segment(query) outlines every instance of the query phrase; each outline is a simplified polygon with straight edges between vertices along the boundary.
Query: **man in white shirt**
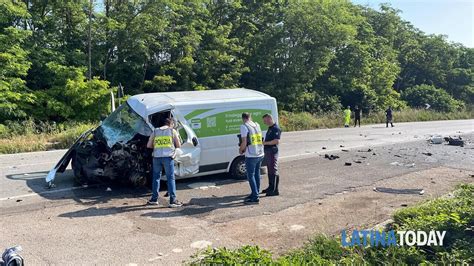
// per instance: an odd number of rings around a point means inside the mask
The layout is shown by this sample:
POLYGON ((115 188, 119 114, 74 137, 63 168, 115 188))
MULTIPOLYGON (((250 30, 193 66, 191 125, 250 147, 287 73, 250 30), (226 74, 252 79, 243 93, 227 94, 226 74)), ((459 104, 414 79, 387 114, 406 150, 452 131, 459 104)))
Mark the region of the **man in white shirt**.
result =
POLYGON ((259 124, 251 120, 251 114, 246 112, 242 114, 243 124, 240 126, 241 142, 239 150, 240 154, 245 154, 245 161, 247 176, 251 190, 251 194, 245 199, 244 203, 249 204, 259 204, 260 178, 260 168, 264 155, 264 151, 262 133, 259 124))

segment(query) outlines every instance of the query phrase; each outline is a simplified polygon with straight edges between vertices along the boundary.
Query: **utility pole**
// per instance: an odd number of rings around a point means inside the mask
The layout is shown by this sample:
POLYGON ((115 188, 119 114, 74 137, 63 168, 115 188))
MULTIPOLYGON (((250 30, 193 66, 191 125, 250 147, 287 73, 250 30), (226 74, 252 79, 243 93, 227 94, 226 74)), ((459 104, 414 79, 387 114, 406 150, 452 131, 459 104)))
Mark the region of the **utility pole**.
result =
POLYGON ((93 0, 90 0, 89 5, 89 14, 88 33, 88 80, 91 81, 92 74, 91 71, 92 70, 91 67, 91 24, 92 16, 93 0))

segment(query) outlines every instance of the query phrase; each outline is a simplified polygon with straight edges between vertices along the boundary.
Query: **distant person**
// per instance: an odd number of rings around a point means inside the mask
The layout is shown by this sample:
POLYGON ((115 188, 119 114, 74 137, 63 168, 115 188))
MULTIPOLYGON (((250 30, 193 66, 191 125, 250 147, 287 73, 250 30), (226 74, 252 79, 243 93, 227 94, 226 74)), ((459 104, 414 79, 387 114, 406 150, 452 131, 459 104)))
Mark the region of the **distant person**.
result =
POLYGON ((349 127, 350 123, 351 113, 350 106, 346 106, 348 107, 344 110, 344 127, 349 127))
POLYGON ((151 205, 158 205, 159 192, 162 169, 164 168, 167 179, 168 192, 170 200, 169 207, 173 208, 182 206, 182 203, 176 199, 176 188, 174 172, 174 165, 175 149, 181 147, 177 131, 173 127, 173 120, 170 118, 165 118, 160 123, 159 128, 155 128, 153 133, 150 137, 147 144, 147 148, 153 148, 153 157, 152 172, 153 176, 152 187, 152 194, 151 198, 147 203, 151 205))
POLYGON ((251 191, 251 193, 244 201, 245 204, 259 204, 260 178, 260 169, 264 154, 262 134, 259 124, 251 120, 251 114, 246 112, 242 114, 242 118, 243 124, 240 126, 241 142, 239 150, 240 154, 245 154, 245 164, 247 176, 251 191))
POLYGON ((264 122, 268 127, 268 129, 263 143, 264 147, 264 156, 266 163, 268 171, 268 188, 261 191, 267 195, 265 196, 275 196, 279 195, 278 184, 279 186, 278 160, 278 147, 280 140, 281 130, 277 124, 275 123, 271 114, 266 114, 262 117, 264 122))
POLYGON ((357 104, 354 109, 354 116, 355 122, 354 127, 358 126, 357 125, 358 122, 359 126, 360 127, 361 114, 361 110, 358 106, 357 104))
POLYGON ((389 122, 391 125, 391 127, 394 127, 393 122, 392 124, 393 118, 393 114, 391 106, 390 105, 386 111, 385 110, 386 116, 386 127, 388 127, 389 122))

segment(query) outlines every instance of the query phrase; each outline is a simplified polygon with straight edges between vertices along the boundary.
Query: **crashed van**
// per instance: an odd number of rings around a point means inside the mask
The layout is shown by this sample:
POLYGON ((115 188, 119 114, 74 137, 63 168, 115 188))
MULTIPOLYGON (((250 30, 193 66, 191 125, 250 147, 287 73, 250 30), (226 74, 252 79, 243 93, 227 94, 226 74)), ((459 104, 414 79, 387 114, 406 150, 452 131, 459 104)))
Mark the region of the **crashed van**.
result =
POLYGON ((152 150, 146 147, 148 139, 162 117, 171 117, 175 122, 175 126, 180 135, 182 147, 176 151, 175 168, 175 175, 177 179, 222 173, 229 173, 237 179, 245 178, 246 174, 243 156, 238 154, 238 146, 242 112, 250 112, 253 120, 259 122, 264 130, 262 116, 267 113, 272 114, 275 120, 278 121, 277 105, 275 98, 261 92, 245 89, 222 89, 220 90, 194 91, 140 94, 131 97, 113 112, 96 128, 83 133, 46 177, 46 182, 52 186, 56 173, 65 171, 70 161, 75 178, 82 183, 93 181, 114 181, 136 185, 145 185, 151 178, 152 150))

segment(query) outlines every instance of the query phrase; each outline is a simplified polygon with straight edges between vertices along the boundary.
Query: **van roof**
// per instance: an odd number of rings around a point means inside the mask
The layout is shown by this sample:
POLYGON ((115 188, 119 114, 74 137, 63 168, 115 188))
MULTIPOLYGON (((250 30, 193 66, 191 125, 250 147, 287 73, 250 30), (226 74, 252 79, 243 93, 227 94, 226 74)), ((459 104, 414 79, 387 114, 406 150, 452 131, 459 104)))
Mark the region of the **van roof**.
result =
POLYGON ((193 91, 164 92, 160 93, 152 93, 140 94, 130 97, 127 101, 132 108, 141 115, 145 116, 156 111, 157 107, 160 105, 164 107, 163 109, 181 104, 187 104, 203 102, 230 101, 249 99, 266 99, 272 98, 272 97, 264 93, 258 91, 242 88, 237 88, 235 89, 221 89, 215 90, 193 91))

